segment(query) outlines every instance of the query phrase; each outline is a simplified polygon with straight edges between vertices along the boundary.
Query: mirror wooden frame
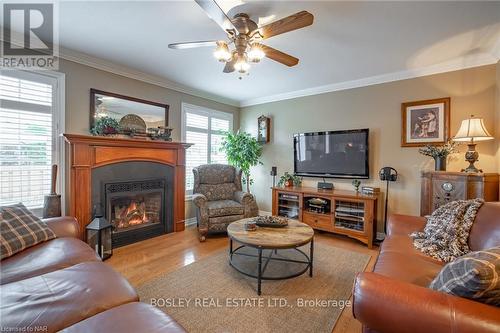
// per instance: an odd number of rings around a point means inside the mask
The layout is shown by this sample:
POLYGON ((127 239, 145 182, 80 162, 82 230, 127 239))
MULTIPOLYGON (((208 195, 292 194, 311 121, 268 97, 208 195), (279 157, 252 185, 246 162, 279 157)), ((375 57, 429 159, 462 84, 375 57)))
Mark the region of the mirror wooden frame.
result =
POLYGON ((95 119, 95 95, 97 94, 131 101, 155 106, 160 107, 165 109, 165 127, 169 127, 169 105, 161 103, 128 96, 123 95, 115 93, 108 92, 92 88, 90 90, 90 123, 89 121, 90 126, 89 129, 92 129, 94 127, 95 119))

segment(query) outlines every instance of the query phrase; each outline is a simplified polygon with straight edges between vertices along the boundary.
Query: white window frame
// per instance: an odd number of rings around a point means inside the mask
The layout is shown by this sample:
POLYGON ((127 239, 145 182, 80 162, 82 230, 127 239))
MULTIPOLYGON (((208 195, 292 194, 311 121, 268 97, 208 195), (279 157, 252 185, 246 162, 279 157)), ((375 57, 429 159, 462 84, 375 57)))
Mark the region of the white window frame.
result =
MULTIPOLYGON (((229 131, 234 132, 234 116, 232 113, 220 111, 188 103, 182 102, 181 105, 181 140, 186 143, 186 133, 187 129, 186 122, 186 113, 192 113, 209 117, 208 118, 208 127, 207 131, 208 135, 207 150, 207 162, 211 163, 210 159, 211 155, 211 136, 212 132, 211 127, 211 119, 212 117, 229 121, 229 131)), ((192 196, 191 190, 186 189, 186 200, 191 200, 192 196)), ((198 131, 201 133, 205 133, 205 130, 201 129, 191 128, 190 130, 194 131, 198 131)))
MULTIPOLYGON (((61 196, 61 211, 62 215, 66 215, 65 194, 65 185, 66 177, 65 172, 66 168, 65 163, 65 144, 63 134, 65 130, 65 73, 48 70, 34 70, 30 71, 18 70, 3 71, 2 75, 38 82, 43 82, 52 85, 52 126, 53 130, 52 147, 53 160, 58 166, 58 177, 56 186, 56 190, 61 196)), ((42 213, 36 210, 36 213, 42 213)))

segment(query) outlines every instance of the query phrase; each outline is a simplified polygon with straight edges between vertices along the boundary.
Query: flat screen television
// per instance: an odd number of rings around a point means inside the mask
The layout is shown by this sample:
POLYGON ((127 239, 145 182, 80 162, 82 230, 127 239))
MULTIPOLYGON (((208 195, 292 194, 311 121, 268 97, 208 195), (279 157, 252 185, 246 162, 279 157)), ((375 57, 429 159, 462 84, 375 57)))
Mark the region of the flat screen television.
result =
POLYGON ((301 176, 332 178, 369 178, 369 129, 358 129, 356 130, 328 131, 322 132, 303 133, 294 135, 294 173, 301 176))

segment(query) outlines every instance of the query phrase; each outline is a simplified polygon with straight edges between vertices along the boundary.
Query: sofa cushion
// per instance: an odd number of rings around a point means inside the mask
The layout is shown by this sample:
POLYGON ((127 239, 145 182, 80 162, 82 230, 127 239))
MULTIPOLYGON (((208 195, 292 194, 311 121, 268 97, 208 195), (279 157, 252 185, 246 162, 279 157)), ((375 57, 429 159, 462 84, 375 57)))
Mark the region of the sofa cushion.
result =
POLYGON ((2 260, 39 243, 55 238, 56 236, 50 228, 37 217, 30 212, 23 204, 18 204, 14 205, 0 207, 0 257, 2 260))
POLYGON ((457 259, 445 265, 436 278, 430 283, 430 288, 439 291, 445 292, 456 296, 468 298, 488 304, 500 306, 500 246, 485 250, 472 252, 457 259))
POLYGON ((423 217, 409 216, 407 215, 393 214, 388 218, 387 225, 387 236, 400 235, 407 236, 411 233, 415 231, 419 231, 423 230, 426 224, 426 219, 423 217))
POLYGON ((401 235, 391 236, 385 239, 381 245, 380 249, 380 253, 386 253, 390 252, 394 253, 398 253, 409 256, 414 256, 419 259, 429 261, 436 264, 441 266, 444 264, 438 260, 426 255, 419 250, 415 249, 413 242, 410 237, 401 235))
POLYGON ((235 201, 231 200, 219 200, 215 201, 211 201, 207 202, 208 209, 208 213, 209 217, 215 217, 233 215, 239 215, 244 214, 244 207, 239 203, 235 201))
POLYGON ((494 247, 500 245, 500 202, 485 202, 477 213, 476 218, 471 228, 468 241, 470 249, 474 251, 482 250, 494 247))
POLYGON ((2 261, 0 267, 0 284, 4 284, 19 280, 37 276, 84 262, 93 261, 101 261, 94 251, 85 243, 75 238, 64 237, 54 239, 37 245, 23 251, 2 261))
POLYGON ((424 287, 428 286, 430 282, 434 279, 444 265, 436 261, 431 261, 420 258, 411 254, 407 254, 394 252, 384 252, 379 255, 373 272, 401 281, 424 287))
POLYGON ((224 183, 215 185, 203 184, 199 184, 199 192, 205 195, 208 201, 227 200, 231 200, 234 194, 237 190, 235 183, 224 183))
POLYGON ((0 315, 3 327, 18 327, 23 328, 28 332, 35 331, 36 327, 43 327, 45 332, 55 332, 106 310, 126 303, 138 301, 138 297, 135 291, 125 279, 106 264, 99 262, 87 262, 42 275, 2 285, 0 295, 0 315))
POLYGON ((101 333, 115 332, 126 333, 144 332, 153 333, 157 332, 168 333, 176 333, 187 332, 169 316, 158 309, 148 304, 139 302, 133 302, 116 307, 100 313, 82 321, 61 331, 65 333, 88 333, 86 332, 101 333))

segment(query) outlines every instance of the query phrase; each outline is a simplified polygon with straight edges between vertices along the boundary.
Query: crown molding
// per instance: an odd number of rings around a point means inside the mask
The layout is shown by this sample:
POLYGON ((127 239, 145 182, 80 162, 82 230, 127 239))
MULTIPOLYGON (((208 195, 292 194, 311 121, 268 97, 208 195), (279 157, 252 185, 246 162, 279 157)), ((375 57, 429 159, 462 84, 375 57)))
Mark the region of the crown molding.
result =
POLYGON ((443 73, 481 66, 485 65, 496 64, 499 60, 497 56, 489 53, 482 53, 482 54, 459 58, 443 63, 426 67, 406 70, 364 78, 325 85, 284 93, 272 95, 245 100, 240 103, 241 108, 262 104, 303 97, 344 90, 403 80, 443 73))
MULTIPOLYGON (((172 90, 190 95, 207 99, 217 102, 237 107, 241 106, 238 101, 179 84, 161 77, 149 74, 139 71, 99 58, 77 51, 63 47, 54 43, 54 48, 58 50, 58 58, 64 59, 70 61, 115 74, 172 90)), ((23 37, 18 31, 11 31, 9 42, 18 46, 22 46, 23 37)), ((0 41, 5 41, 1 36, 0 41)))
POLYGON ((179 92, 211 100, 217 102, 237 107, 241 104, 237 101, 196 89, 173 82, 161 77, 134 70, 129 67, 124 66, 76 51, 61 47, 59 48, 59 57, 63 59, 77 63, 122 76, 158 86, 179 92))

